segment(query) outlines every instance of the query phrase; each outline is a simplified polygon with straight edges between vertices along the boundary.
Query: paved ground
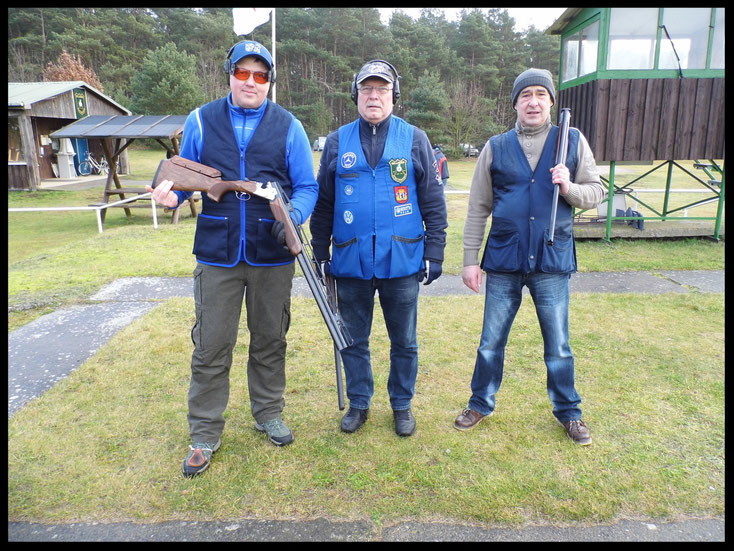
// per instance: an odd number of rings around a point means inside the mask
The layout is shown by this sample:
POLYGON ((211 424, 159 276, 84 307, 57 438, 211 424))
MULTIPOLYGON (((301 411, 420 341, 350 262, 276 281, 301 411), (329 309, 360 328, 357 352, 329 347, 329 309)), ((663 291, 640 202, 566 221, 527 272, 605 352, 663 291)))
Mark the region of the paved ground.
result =
MULTIPOLYGON (((475 541, 724 541, 724 518, 695 520, 660 524, 653 522, 631 520, 608 526, 582 526, 564 527, 540 526, 515 529, 405 522, 380 528, 368 522, 345 523, 322 520, 293 521, 169 522, 154 524, 136 524, 132 523, 48 525, 8 522, 9 541, 192 541, 205 540, 238 541, 475 541)), ((8 419, 29 401, 39 396, 86 361, 117 332, 167 298, 193 296, 191 278, 122 278, 104 287, 84 304, 61 309, 42 317, 8 334, 8 419)), ((674 293, 725 292, 724 275, 722 271, 690 271, 577 273, 571 279, 571 292, 646 293, 674 293)), ((462 283, 459 276, 445 275, 429 286, 421 287, 421 293, 428 296, 473 294, 462 283)), ((296 278, 293 290, 294 296, 311 296, 304 279, 296 278)))
POLYGON ((148 542, 153 541, 208 541, 213 542, 236 541, 242 542, 291 541, 303 542, 318 541, 381 541, 404 542, 431 541, 535 541, 696 542, 725 541, 724 519, 687 520, 673 523, 655 523, 647 521, 627 520, 609 525, 558 527, 550 526, 531 526, 520 528, 492 528, 468 525, 404 522, 378 528, 370 522, 334 522, 321 519, 302 521, 276 520, 272 521, 244 520, 217 522, 191 522, 175 521, 152 524, 118 523, 67 524, 46 525, 31 523, 8 523, 9 541, 104 541, 148 542))

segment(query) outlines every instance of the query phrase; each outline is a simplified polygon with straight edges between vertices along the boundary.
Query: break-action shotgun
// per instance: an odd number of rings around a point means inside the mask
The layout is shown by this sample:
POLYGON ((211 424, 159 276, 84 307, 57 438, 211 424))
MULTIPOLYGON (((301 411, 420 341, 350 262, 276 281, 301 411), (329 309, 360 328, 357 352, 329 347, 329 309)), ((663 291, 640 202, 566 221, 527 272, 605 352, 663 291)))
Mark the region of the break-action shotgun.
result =
POLYGON ((290 214, 293 210, 291 203, 277 182, 233 181, 222 180, 220 170, 177 156, 161 161, 154 177, 151 187, 155 187, 165 180, 173 181, 172 190, 191 192, 198 191, 204 193, 215 202, 219 202, 224 194, 229 191, 242 192, 267 199, 275 219, 284 224, 286 246, 297 259, 334 343, 336 376, 339 410, 344 409, 343 390, 340 356, 341 350, 354 343, 337 309, 337 302, 334 289, 325 281, 325 276, 321 271, 300 225, 295 224, 290 214))

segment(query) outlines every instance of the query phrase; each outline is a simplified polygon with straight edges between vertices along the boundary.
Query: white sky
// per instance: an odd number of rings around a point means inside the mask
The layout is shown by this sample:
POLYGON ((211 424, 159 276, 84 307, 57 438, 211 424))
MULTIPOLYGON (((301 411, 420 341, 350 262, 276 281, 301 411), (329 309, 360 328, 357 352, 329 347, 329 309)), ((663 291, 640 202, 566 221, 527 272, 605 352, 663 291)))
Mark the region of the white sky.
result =
MULTIPOLYGON (((564 12, 566 8, 535 8, 506 8, 511 17, 515 18, 516 26, 516 31, 521 32, 525 31, 530 25, 534 25, 538 30, 545 30, 564 12)), ((420 16, 420 8, 379 8, 381 15, 381 19, 384 24, 388 24, 391 12, 399 9, 416 19, 420 16)), ((452 21, 457 20, 462 9, 470 10, 474 8, 438 8, 445 12, 447 20, 452 21)), ((479 8, 485 10, 490 8, 479 8)))

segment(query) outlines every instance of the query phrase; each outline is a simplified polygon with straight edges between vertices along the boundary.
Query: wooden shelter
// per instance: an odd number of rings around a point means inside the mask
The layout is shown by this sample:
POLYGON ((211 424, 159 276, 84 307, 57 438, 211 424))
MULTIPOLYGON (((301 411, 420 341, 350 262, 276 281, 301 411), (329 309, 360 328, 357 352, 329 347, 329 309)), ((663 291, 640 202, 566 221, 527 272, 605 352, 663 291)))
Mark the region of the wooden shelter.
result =
MULTIPOLYGON (((134 194, 141 195, 146 193, 145 187, 122 187, 116 168, 120 157, 135 140, 140 138, 155 139, 166 151, 168 156, 178 155, 180 142, 186 117, 185 115, 132 115, 128 116, 91 116, 73 123, 53 133, 52 137, 58 139, 68 138, 98 141, 110 168, 103 196, 97 205, 102 205, 110 202, 110 196, 113 200, 126 199, 125 194, 134 194)), ((122 205, 128 217, 131 215, 130 208, 137 205, 127 203, 122 205)), ((193 201, 188 202, 194 216, 196 215, 196 208, 193 201)), ((105 208, 102 215, 102 221, 104 221, 105 208)))
MULTIPOLYGON (((694 167, 707 169, 707 177, 699 179, 719 200, 714 236, 718 238, 724 201, 725 114, 724 44, 725 8, 568 8, 545 33, 561 35, 561 58, 557 99, 557 108, 571 108, 572 124, 585 135, 598 162, 608 162, 610 166, 610 196, 622 190, 614 187, 614 171, 617 162, 657 162, 672 163, 683 160, 694 160, 694 167)), ((607 218, 607 239, 613 214, 610 201, 607 218)), ((656 219, 670 220, 669 212, 663 211, 656 219)))
MULTIPOLYGON (((58 164, 59 140, 52 137, 53 132, 75 121, 94 115, 131 115, 128 110, 83 81, 64 81, 56 82, 8 83, 8 190, 37 190, 42 180, 59 177, 58 164)), ((90 145, 85 139, 71 140, 74 154, 74 169, 85 157, 90 145)), ((99 146, 90 150, 97 158, 101 158, 102 152, 99 146)), ((127 170, 127 155, 121 158, 123 170, 127 170)))

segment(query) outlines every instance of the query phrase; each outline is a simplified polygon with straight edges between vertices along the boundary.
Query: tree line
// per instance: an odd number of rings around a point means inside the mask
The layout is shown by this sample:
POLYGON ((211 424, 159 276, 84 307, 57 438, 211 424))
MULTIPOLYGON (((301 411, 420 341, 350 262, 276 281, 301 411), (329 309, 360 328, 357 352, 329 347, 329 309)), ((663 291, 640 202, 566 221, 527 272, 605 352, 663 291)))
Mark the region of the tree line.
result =
MULTIPOLYGON (((462 10, 459 21, 448 21, 439 9, 425 8, 417 20, 397 10, 385 26, 376 8, 276 8, 276 101, 294 113, 302 122, 311 140, 355 119, 356 109, 349 95, 354 74, 368 59, 381 58, 393 64, 400 74, 401 98, 394 113, 425 130, 433 143, 443 143, 449 154, 457 154, 461 143, 483 144, 488 137, 512 126, 516 117, 509 100, 514 79, 521 71, 531 66, 550 70, 557 79, 560 40, 533 27, 523 33, 515 31, 515 21, 504 8, 462 10)), ((270 23, 264 24, 245 37, 234 35, 231 8, 43 8, 8 8, 8 81, 25 82, 41 81, 64 55, 70 56, 98 77, 101 91, 136 114, 185 114, 199 105, 227 94, 228 80, 222 64, 231 45, 243 38, 258 40, 272 51, 270 23)))

